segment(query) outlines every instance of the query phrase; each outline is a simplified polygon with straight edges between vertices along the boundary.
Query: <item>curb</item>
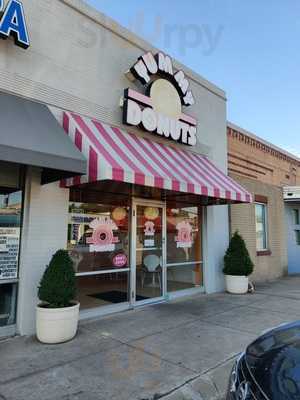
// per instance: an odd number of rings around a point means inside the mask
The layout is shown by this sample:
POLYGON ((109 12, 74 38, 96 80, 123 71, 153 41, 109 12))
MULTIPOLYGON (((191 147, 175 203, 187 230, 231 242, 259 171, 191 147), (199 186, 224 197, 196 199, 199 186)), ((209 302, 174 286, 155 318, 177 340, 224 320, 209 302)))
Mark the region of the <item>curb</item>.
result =
POLYGON ((225 398, 228 382, 230 372, 236 358, 232 358, 216 368, 206 373, 186 384, 179 389, 175 390, 171 393, 165 396, 160 397, 160 399, 167 400, 222 400, 225 398))

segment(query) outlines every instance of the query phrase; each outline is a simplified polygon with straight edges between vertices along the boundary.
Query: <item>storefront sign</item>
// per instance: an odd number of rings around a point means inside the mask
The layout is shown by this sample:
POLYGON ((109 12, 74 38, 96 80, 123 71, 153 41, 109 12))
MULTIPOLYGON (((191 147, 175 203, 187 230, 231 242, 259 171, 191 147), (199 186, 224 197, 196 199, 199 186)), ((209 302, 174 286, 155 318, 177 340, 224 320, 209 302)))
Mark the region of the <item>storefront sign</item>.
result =
POLYGON ((99 217, 91 222, 90 226, 93 230, 92 236, 86 240, 89 245, 90 243, 90 252, 106 252, 115 250, 115 244, 119 242, 119 238, 115 237, 113 231, 118 229, 118 228, 114 221, 109 217, 99 217))
POLYGON ((114 267, 121 268, 127 265, 127 256, 124 254, 117 254, 113 259, 113 263, 114 267))
POLYGON ((19 248, 20 228, 0 228, 0 280, 7 279, 12 279, 17 278, 18 272, 18 262, 19 248))
POLYGON ((132 89, 125 89, 123 109, 123 122, 128 125, 141 127, 145 130, 181 143, 192 146, 196 145, 197 137, 197 121, 191 116, 182 113, 182 106, 190 106, 196 104, 191 90, 189 82, 183 71, 180 70, 175 72, 171 58, 162 53, 158 53, 155 57, 150 51, 138 59, 137 63, 130 69, 131 76, 140 81, 146 87, 145 95, 138 92, 132 89))
POLYGON ((176 227, 178 234, 175 239, 175 240, 177 244, 177 248, 191 248, 193 243, 192 227, 190 223, 186 221, 181 221, 183 222, 178 223, 176 227))
POLYGON ((29 36, 28 34, 25 17, 23 6, 21 2, 17 0, 9 0, 5 8, 4 5, 4 0, 0 0, 0 14, 3 14, 0 18, 0 36, 2 39, 6 39, 10 37, 13 37, 16 45, 26 49, 30 46, 29 36))

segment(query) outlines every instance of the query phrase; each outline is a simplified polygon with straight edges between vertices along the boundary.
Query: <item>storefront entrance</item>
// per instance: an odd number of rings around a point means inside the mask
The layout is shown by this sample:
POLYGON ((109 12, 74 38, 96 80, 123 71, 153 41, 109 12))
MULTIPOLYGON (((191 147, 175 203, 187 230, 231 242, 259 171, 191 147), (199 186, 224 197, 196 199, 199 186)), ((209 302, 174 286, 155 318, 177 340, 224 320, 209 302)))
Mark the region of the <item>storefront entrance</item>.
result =
POLYGON ((164 298, 166 294, 166 289, 165 280, 166 275, 165 238, 165 207, 163 203, 157 203, 134 200, 132 212, 133 217, 132 226, 132 237, 131 250, 132 258, 131 262, 132 270, 132 300, 134 304, 142 304, 160 300, 164 298))
POLYGON ((80 189, 72 189, 70 195, 68 241, 68 249, 74 263, 78 286, 78 300, 81 305, 81 313, 83 318, 119 311, 130 308, 162 301, 170 298, 203 290, 202 237, 202 207, 192 203, 167 200, 144 199, 126 194, 104 192, 102 185, 96 184, 80 189))

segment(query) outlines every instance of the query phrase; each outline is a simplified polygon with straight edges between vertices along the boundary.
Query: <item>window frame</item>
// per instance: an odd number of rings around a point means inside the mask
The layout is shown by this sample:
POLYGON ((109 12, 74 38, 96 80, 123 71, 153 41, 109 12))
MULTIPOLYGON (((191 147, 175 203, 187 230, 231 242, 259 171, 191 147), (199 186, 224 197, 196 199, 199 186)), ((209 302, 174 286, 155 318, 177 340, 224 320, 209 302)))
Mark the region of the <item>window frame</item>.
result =
POLYGON ((269 236, 268 213, 268 203, 255 201, 257 202, 254 203, 255 207, 255 225, 256 245, 256 251, 258 254, 261 253, 269 252, 269 236), (256 222, 257 224, 256 215, 256 207, 257 205, 262 206, 264 211, 264 230, 266 247, 264 248, 258 248, 257 243, 257 233, 256 222))
POLYGON ((292 224, 297 226, 300 225, 300 213, 299 208, 293 208, 293 221, 294 223, 292 224))
POLYGON ((296 246, 300 246, 300 236, 298 239, 298 234, 300 234, 300 229, 295 229, 295 240, 296 246))

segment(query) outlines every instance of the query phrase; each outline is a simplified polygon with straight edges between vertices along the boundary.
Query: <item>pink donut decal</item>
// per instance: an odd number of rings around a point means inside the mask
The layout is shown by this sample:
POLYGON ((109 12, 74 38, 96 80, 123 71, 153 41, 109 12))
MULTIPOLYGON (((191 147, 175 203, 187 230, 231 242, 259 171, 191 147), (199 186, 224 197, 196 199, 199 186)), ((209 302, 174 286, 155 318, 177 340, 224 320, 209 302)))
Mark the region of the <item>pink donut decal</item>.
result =
POLYGON ((90 243, 90 252, 98 252, 115 251, 115 244, 119 242, 119 238, 114 236, 114 230, 118 230, 118 228, 114 221, 109 217, 99 217, 91 222, 90 226, 93 230, 92 236, 86 240, 89 245, 90 243))
POLYGON ((193 243, 193 240, 192 227, 190 223, 186 221, 181 221, 183 222, 178 223, 176 227, 176 228, 178 232, 177 237, 176 235, 175 240, 177 243, 177 248, 191 248, 193 243))

